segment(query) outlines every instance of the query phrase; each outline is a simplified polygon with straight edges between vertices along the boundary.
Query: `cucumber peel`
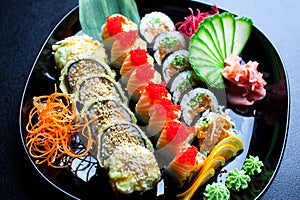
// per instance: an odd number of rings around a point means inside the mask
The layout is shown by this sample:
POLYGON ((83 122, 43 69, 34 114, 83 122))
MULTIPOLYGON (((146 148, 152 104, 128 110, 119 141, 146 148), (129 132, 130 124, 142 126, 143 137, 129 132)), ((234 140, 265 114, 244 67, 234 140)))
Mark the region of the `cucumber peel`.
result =
POLYGON ((231 13, 226 12, 221 14, 216 14, 203 20, 200 24, 195 34, 191 37, 189 49, 191 65, 198 77, 208 85, 215 88, 224 88, 225 84, 223 79, 222 72, 224 68, 224 59, 230 54, 239 56, 246 44, 251 34, 253 24, 252 20, 246 17, 236 17, 231 13))

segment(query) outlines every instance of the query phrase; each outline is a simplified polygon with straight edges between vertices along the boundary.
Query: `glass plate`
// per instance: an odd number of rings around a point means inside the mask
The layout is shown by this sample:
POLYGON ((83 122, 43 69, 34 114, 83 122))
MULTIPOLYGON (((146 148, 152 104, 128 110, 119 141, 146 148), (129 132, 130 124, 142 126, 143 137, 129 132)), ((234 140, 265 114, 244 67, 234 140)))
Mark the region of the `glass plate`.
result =
MULTIPOLYGON (((249 40, 242 54, 243 60, 256 60, 259 64, 259 71, 263 73, 268 85, 266 86, 267 94, 263 100, 257 102, 252 106, 245 108, 229 106, 230 115, 235 121, 240 133, 240 137, 244 140, 245 148, 243 152, 232 161, 219 170, 229 169, 242 165, 246 156, 251 155, 259 156, 264 164, 263 172, 258 175, 253 177, 247 189, 239 192, 231 192, 231 199, 256 199, 260 198, 270 185, 279 167, 283 155, 288 131, 290 102, 289 86, 284 66, 282 61, 275 48, 265 35, 254 26, 249 40)), ((59 71, 55 67, 51 46, 57 41, 76 34, 81 30, 78 13, 78 7, 76 7, 65 16, 57 25, 53 30, 45 42, 33 65, 24 89, 20 110, 20 120, 19 118, 21 136, 24 147, 33 165, 40 174, 51 184, 71 197, 81 199, 92 199, 95 197, 100 197, 105 194, 113 199, 175 199, 175 195, 180 191, 166 178, 162 177, 164 181, 157 185, 161 186, 143 194, 123 195, 116 197, 109 183, 107 173, 102 171, 98 165, 97 160, 91 156, 74 160, 74 166, 70 169, 54 169, 44 165, 36 165, 34 161, 30 156, 24 143, 26 135, 26 125, 28 121, 28 116, 31 106, 33 97, 41 95, 50 94, 54 91, 54 84, 58 84, 59 71), (160 196, 156 197, 159 191, 160 196)), ((152 11, 161 11, 167 14, 175 22, 181 21, 190 14, 189 7, 194 10, 198 8, 202 11, 209 11, 212 6, 193 1, 154 0, 148 1, 136 0, 141 17, 152 11)), ((200 187, 194 196, 198 199, 202 198, 203 187, 200 187)), ((222 173, 216 173, 215 177, 209 181, 222 181, 222 173)))

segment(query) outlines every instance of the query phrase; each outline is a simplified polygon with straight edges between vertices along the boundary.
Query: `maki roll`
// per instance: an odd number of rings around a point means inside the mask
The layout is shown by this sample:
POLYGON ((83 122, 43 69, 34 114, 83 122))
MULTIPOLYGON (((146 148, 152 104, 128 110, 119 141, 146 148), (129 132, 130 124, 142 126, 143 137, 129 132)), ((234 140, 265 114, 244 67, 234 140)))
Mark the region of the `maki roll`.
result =
POLYGON ((170 87, 170 92, 172 95, 172 99, 175 104, 180 104, 183 94, 187 92, 193 88, 200 85, 200 81, 197 76, 193 70, 186 70, 188 71, 183 71, 179 73, 170 80, 169 89, 170 87))
POLYGON ((154 188, 160 179, 160 169, 158 165, 157 161, 152 152, 148 149, 142 146, 128 143, 124 143, 121 145, 116 147, 113 153, 109 158, 107 163, 108 167, 108 173, 110 181, 113 187, 116 191, 121 193, 130 194, 134 192, 144 192, 154 188))
POLYGON ((184 94, 180 103, 180 104, 182 108, 182 118, 184 122, 188 125, 193 125, 195 121, 199 116, 200 118, 201 114, 208 110, 209 111, 214 111, 218 110, 218 104, 217 100, 215 96, 212 92, 207 89, 201 88, 195 88, 184 94))
POLYGON ((138 32, 135 30, 131 30, 131 31, 119 33, 116 37, 116 38, 112 45, 111 50, 111 54, 110 61, 113 66, 118 69, 121 67, 126 57, 127 57, 131 50, 139 48, 142 49, 146 50, 147 48, 147 43, 139 37, 138 32))
POLYGON ((127 106, 122 103, 112 99, 107 99, 100 101, 96 100, 88 102, 84 107, 80 114, 81 118, 86 118, 90 123, 91 121, 90 126, 94 137, 98 136, 96 135, 101 135, 103 130, 108 126, 113 123, 122 122, 127 122, 134 123, 134 125, 137 121, 135 116, 132 112, 127 106))
POLYGON ((105 129, 104 129, 102 134, 98 136, 98 145, 97 158, 99 162, 101 167, 107 168, 107 161, 109 157, 113 154, 116 147, 121 145, 124 143, 128 143, 142 146, 148 149, 152 152, 154 151, 151 141, 149 140, 145 134, 137 125, 130 123, 126 123, 122 122, 124 123, 116 123, 112 124, 105 129))
POLYGON ((150 82, 145 88, 142 92, 140 97, 137 103, 136 104, 135 109, 136 115, 142 122, 147 123, 149 119, 151 107, 161 100, 163 98, 170 99, 170 95, 166 87, 166 83, 164 82, 157 84, 150 82))
POLYGON ((234 124, 228 114, 223 112, 218 113, 216 112, 210 112, 206 111, 201 118, 197 121, 195 125, 196 131, 196 135, 198 139, 199 143, 200 151, 204 153, 208 153, 215 147, 218 142, 227 137, 234 134, 234 124))
POLYGON ((153 65, 154 61, 153 57, 149 55, 148 51, 147 51, 144 49, 139 48, 131 50, 125 59, 122 65, 120 70, 120 74, 124 80, 125 78, 127 81, 129 77, 134 70, 138 67, 145 64, 149 64, 153 65))
POLYGON ((189 57, 189 53, 187 50, 183 49, 176 51, 167 56, 167 58, 163 61, 162 70, 163 80, 168 83, 171 78, 175 75, 181 71, 188 69, 190 69, 189 57))
POLYGON ((143 17, 142 18, 140 22, 140 32, 141 34, 145 39, 148 43, 151 43, 155 37, 161 33, 166 31, 175 30, 175 27, 173 22, 170 18, 170 17, 165 14, 161 12, 155 11, 152 12, 147 14, 143 17))
POLYGON ((94 76, 86 77, 78 81, 76 85, 75 91, 73 94, 75 98, 75 100, 84 105, 90 101, 97 100, 102 100, 111 99, 123 102, 126 106, 128 102, 128 101, 119 83, 117 82, 109 76, 105 75, 101 76, 94 76))
POLYGON ((63 74, 64 72, 62 71, 60 79, 61 80, 60 85, 61 90, 66 93, 73 92, 74 92, 76 83, 81 79, 85 77, 96 75, 108 75, 113 78, 114 78, 115 75, 107 64, 103 62, 101 63, 95 60, 91 59, 83 59, 75 62, 69 65, 66 71, 67 71, 67 74, 63 74))
POLYGON ((60 41, 57 41, 53 46, 52 44, 52 48, 54 52, 54 58, 56 65, 59 70, 63 70, 64 67, 66 71, 69 65, 79 60, 88 58, 93 59, 101 63, 107 63, 108 61, 106 51, 104 47, 101 43, 89 36, 85 35, 81 35, 79 36, 71 36, 64 39, 60 41))
POLYGON ((178 151, 175 157, 171 162, 167 168, 166 171, 167 174, 172 177, 179 187, 182 187, 185 183, 189 183, 192 178, 193 178, 203 165, 206 157, 201 153, 199 152, 197 147, 195 146, 187 145, 180 151, 178 151))
POLYGON ((186 126, 186 124, 182 122, 178 121, 171 121, 166 124, 161 133, 156 146, 159 150, 161 148, 165 148, 167 149, 173 153, 175 153, 185 146, 194 138, 195 128, 186 126))
POLYGON ((147 64, 143 64, 145 65, 140 66, 133 71, 128 80, 126 88, 128 92, 128 94, 133 101, 137 102, 146 86, 151 82, 156 83, 161 83, 161 75, 154 69, 153 65, 147 64))
POLYGON ((154 54, 154 58, 158 65, 161 65, 164 58, 169 54, 178 50, 183 49, 187 49, 187 44, 184 37, 180 32, 176 31, 167 31, 160 33, 154 40, 153 48, 154 54))
POLYGON ((107 49, 110 49, 115 39, 115 36, 121 33, 131 31, 137 31, 138 29, 138 27, 136 23, 135 23, 130 19, 120 14, 113 14, 111 15, 106 17, 106 21, 104 25, 103 23, 102 30, 101 36, 107 49))

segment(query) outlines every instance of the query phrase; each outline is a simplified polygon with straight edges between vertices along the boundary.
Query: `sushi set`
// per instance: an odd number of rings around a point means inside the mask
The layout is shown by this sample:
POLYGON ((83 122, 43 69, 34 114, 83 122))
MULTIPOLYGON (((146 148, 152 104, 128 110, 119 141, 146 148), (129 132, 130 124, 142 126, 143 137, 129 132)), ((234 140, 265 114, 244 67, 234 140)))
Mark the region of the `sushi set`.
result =
MULTIPOLYGON (((242 152, 247 154, 249 144, 239 137, 236 123, 228 113, 227 107, 235 107, 246 108, 265 98, 267 82, 259 71, 257 62, 247 61, 239 57, 251 35, 252 27, 251 19, 244 17, 237 17, 227 12, 220 12, 216 6, 212 6, 206 13, 198 10, 198 15, 192 14, 176 22, 165 13, 157 10, 144 13, 138 25, 125 15, 117 13, 107 16, 101 32, 101 41, 96 40, 82 31, 55 41, 50 45, 52 62, 55 66, 56 81, 49 89, 49 94, 58 95, 68 95, 69 101, 48 95, 39 96, 45 101, 37 100, 37 95, 32 99, 38 101, 27 107, 32 109, 26 129, 28 133, 24 140, 28 153, 36 164, 47 167, 47 163, 57 171, 69 171, 75 182, 83 185, 91 190, 106 191, 113 199, 152 199, 163 198, 174 199, 213 198, 217 195, 222 199, 228 199, 233 190, 236 196, 240 188, 230 178, 230 183, 215 182, 218 174, 229 175, 234 173, 219 171, 242 152), (64 104, 74 118, 72 122, 75 126, 77 134, 63 137, 68 139, 52 139, 64 141, 54 155, 49 156, 44 152, 50 152, 49 146, 43 146, 49 139, 36 132, 37 127, 46 125, 52 112, 59 113, 66 108, 47 107, 47 102, 64 104), (197 17, 199 26, 188 28, 192 17, 197 17), (100 177, 102 186, 97 185, 100 177), (42 108, 37 108, 39 104, 44 104, 42 108)), ((261 173, 264 164, 257 158, 251 157, 256 162, 246 159, 251 169, 258 169, 251 176, 261 173)), ((242 180, 244 189, 250 185, 250 177, 245 173, 242 180)), ((57 122, 63 123, 69 116, 54 120, 49 129, 54 130, 57 122)), ((242 164, 234 176, 245 171, 242 164)), ((55 134, 54 138, 63 136, 55 134)))

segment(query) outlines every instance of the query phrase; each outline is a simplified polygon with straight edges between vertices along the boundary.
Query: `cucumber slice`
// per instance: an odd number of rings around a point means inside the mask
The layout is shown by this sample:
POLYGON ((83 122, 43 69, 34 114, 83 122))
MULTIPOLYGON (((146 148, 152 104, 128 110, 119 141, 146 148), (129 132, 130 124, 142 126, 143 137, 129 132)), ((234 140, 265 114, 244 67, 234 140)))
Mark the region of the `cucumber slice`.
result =
POLYGON ((226 13, 222 13, 221 16, 224 28, 225 43, 226 43, 225 57, 224 60, 228 55, 228 54, 232 52, 234 42, 235 28, 235 19, 233 14, 232 13, 224 12, 226 13))
MULTIPOLYGON (((211 35, 204 24, 201 28, 197 29, 197 32, 194 34, 197 36, 206 44, 213 54, 216 59, 220 62, 223 62, 222 55, 223 54, 220 54, 217 48, 211 35)), ((201 24, 200 25, 201 27, 201 24)))
POLYGON ((190 53, 192 53, 192 56, 190 56, 190 59, 193 59, 192 63, 196 62, 194 63, 196 64, 198 58, 201 58, 202 60, 206 60, 211 64, 220 65, 220 67, 222 63, 219 62, 212 59, 210 54, 206 51, 202 49, 197 46, 191 45, 190 48, 190 53))
POLYGON ((218 40, 217 40, 219 44, 222 55, 222 61, 224 61, 226 54, 226 46, 225 42, 224 29, 223 22, 221 16, 216 14, 212 16, 211 21, 214 27, 218 40))
POLYGON ((240 55, 250 36, 252 29, 252 25, 253 23, 251 19, 244 17, 240 17, 235 19, 235 29, 234 42, 232 50, 232 54, 235 55, 240 55))

